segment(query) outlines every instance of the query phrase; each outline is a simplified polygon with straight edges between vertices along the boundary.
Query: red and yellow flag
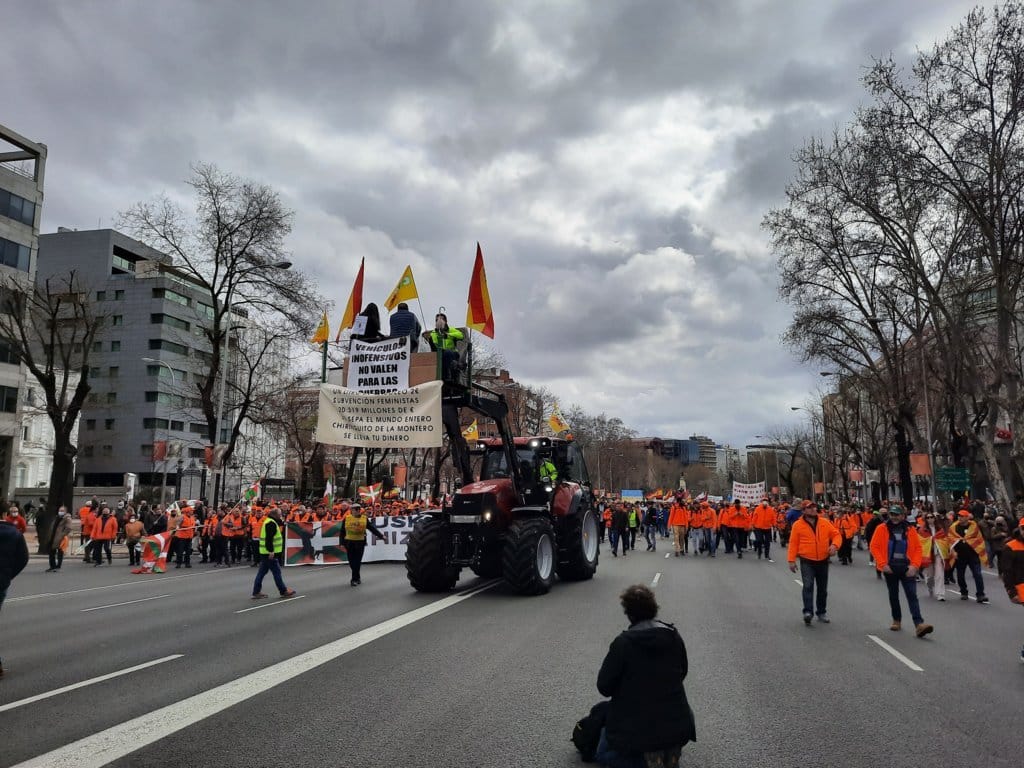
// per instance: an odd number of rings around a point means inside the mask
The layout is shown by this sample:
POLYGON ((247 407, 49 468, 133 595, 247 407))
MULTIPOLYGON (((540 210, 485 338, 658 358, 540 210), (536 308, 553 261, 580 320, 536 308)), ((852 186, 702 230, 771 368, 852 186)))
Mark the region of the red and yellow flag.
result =
POLYGON ((362 300, 365 262, 365 258, 361 260, 361 264, 349 298, 346 307, 344 314, 338 329, 335 341, 339 341, 343 331, 353 326, 355 319, 362 310, 362 300))
POLYGON ((480 244, 477 243, 476 257, 469 289, 466 326, 471 329, 476 330, 490 338, 494 339, 494 323, 486 276, 480 244))

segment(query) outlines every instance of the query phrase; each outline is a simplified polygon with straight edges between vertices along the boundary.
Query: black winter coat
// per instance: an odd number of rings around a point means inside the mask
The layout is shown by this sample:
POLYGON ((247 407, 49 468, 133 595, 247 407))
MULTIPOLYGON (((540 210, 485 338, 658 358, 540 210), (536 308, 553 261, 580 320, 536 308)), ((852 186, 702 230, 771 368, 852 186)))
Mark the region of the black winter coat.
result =
POLYGON ((696 739, 694 722, 683 684, 688 668, 687 655, 683 641, 674 626, 658 621, 644 621, 633 625, 613 640, 598 675, 597 686, 600 693, 611 698, 606 724, 606 733, 609 745, 617 751, 643 752, 674 748, 696 739))
POLYGON ((29 556, 27 544, 24 537, 13 524, 6 521, 0 521, 0 591, 6 590, 10 585, 12 581, 24 568, 28 564, 29 556))

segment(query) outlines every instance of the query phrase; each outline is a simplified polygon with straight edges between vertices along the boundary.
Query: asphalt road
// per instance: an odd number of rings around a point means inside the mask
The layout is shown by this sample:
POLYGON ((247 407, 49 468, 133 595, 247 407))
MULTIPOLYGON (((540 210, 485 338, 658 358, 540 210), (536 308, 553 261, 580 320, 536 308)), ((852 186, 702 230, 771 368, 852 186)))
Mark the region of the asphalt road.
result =
POLYGON ((288 568, 284 576, 302 599, 278 600, 271 582, 269 601, 251 602, 251 568, 172 570, 163 576, 131 576, 125 562, 97 569, 71 560, 60 574, 45 574, 46 561, 34 560, 13 585, 0 617, 0 644, 7 674, 0 682, 0 766, 245 766, 572 766, 580 763, 568 738, 573 722, 597 700, 595 675, 610 641, 625 625, 616 597, 630 583, 655 583, 663 619, 677 623, 689 650, 688 693, 697 719, 698 741, 684 749, 683 766, 843 766, 914 765, 954 758, 958 764, 991 768, 1021 764, 1019 716, 1024 709, 1024 667, 1018 659, 1024 635, 1024 610, 1009 603, 994 577, 987 576, 992 604, 923 601, 924 615, 937 629, 927 640, 889 631, 887 596, 860 552, 855 567, 832 567, 829 625, 802 625, 799 584, 783 563, 730 557, 665 559, 665 550, 612 559, 604 547, 598 575, 590 582, 556 585, 546 597, 521 598, 467 573, 452 596, 425 596, 410 591, 401 564, 367 564, 360 588, 349 588, 347 568, 288 568), (872 634, 902 656, 902 660, 871 639, 872 634))

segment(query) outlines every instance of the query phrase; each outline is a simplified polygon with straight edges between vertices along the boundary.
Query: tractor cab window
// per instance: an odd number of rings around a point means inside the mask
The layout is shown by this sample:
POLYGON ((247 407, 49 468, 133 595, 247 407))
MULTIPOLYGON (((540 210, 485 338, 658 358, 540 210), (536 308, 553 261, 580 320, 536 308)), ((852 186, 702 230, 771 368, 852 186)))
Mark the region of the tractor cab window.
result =
POLYGON ((589 485, 590 481, 586 466, 582 452, 575 443, 571 443, 567 447, 565 462, 566 478, 570 479, 585 485, 589 485))
MULTIPOLYGON (((488 452, 485 457, 481 471, 481 479, 509 478, 510 474, 504 450, 497 449, 488 452)), ((530 448, 519 447, 516 452, 517 458, 521 465, 525 464, 528 468, 527 475, 532 471, 534 459, 534 453, 530 448)))

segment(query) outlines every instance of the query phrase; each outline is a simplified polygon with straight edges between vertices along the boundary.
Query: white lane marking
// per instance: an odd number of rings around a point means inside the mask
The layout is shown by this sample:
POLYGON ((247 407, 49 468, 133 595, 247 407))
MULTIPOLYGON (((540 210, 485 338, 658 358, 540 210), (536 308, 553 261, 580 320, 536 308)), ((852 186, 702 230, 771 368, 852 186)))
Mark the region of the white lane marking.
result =
POLYGON ((803 584, 802 580, 798 579, 794 579, 793 581, 802 587, 803 585, 803 584))
POLYGON ((170 597, 170 594, 165 594, 163 595, 150 597, 113 604, 104 605, 85 609, 81 609, 81 612, 89 612, 103 609, 123 606, 159 599, 170 597))
POLYGON ((656 573, 652 581, 651 587, 657 587, 661 577, 661 573, 659 572, 657 573, 656 573))
POLYGON ((23 762, 12 768, 99 768, 290 680, 385 636, 449 608, 500 583, 497 578, 478 587, 447 597, 254 672, 180 701, 173 703, 23 762))
POLYGON ((665 558, 667 559, 669 558, 671 553, 666 553, 665 558))
POLYGON ((291 598, 281 599, 275 602, 271 602, 236 611, 233 613, 237 614, 281 604, 295 601, 306 597, 306 595, 298 595, 291 598))
POLYGON ((982 573, 985 574, 995 577, 1000 575, 995 572, 988 570, 986 570, 982 569, 982 573))
POLYGON ((114 584, 87 588, 83 588, 53 593, 43 593, 7 599, 6 604, 14 601, 35 599, 45 597, 56 597, 87 592, 104 590, 126 586, 150 584, 170 580, 174 580, 211 575, 215 573, 228 573, 229 569, 218 571, 210 571, 202 573, 167 576, 114 584))
POLYGON ((874 635, 869 634, 867 637, 889 653, 913 671, 922 672, 925 670, 900 652, 874 635))
POLYGON ((4 712, 42 700, 131 673, 183 657, 183 654, 175 654, 106 674, 40 694, 5 704, 0 706, 0 712, 4 712))

